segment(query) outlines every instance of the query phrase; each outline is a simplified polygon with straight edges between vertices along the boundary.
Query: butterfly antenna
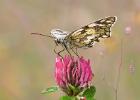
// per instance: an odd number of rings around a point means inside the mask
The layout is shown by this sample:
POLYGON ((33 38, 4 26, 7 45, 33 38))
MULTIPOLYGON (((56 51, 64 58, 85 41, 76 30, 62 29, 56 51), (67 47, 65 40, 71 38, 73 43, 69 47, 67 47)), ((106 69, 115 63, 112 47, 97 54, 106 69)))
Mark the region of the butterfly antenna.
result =
POLYGON ((37 35, 44 36, 52 38, 54 38, 54 37, 47 35, 39 33, 31 33, 31 35, 37 35))

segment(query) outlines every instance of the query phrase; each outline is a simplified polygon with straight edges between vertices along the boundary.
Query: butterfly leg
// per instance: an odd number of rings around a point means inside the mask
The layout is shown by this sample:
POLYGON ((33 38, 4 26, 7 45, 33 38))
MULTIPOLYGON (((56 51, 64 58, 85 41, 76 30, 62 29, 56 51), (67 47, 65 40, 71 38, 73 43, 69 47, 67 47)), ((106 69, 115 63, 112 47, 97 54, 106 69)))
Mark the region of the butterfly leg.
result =
POLYGON ((54 49, 55 54, 56 54, 63 58, 61 54, 59 53, 63 53, 61 52, 65 51, 65 49, 64 47, 61 51, 57 52, 56 50, 57 44, 54 49))
POLYGON ((59 53, 61 53, 66 50, 65 49, 64 47, 61 51, 57 52, 56 51, 54 48, 55 55, 56 54, 63 58, 63 56, 59 53))
POLYGON ((67 47, 66 50, 69 54, 71 56, 72 56, 69 50, 68 49, 67 47))
POLYGON ((78 49, 76 46, 75 51, 79 56, 77 49, 78 49))
POLYGON ((54 41, 55 45, 54 51, 56 55, 57 54, 56 49, 56 48, 58 45, 56 41, 54 41))
POLYGON ((61 53, 66 50, 65 49, 64 47, 62 50, 57 53, 57 54, 63 58, 61 54, 59 53, 61 53))
POLYGON ((75 52, 73 48, 71 48, 72 52, 79 57, 79 55, 77 51, 77 48, 74 49, 76 49, 75 52))
POLYGON ((71 56, 72 56, 67 46, 65 44, 64 47, 69 54, 71 56))
POLYGON ((56 45, 54 49, 55 54, 57 54, 56 47, 58 46, 56 45))

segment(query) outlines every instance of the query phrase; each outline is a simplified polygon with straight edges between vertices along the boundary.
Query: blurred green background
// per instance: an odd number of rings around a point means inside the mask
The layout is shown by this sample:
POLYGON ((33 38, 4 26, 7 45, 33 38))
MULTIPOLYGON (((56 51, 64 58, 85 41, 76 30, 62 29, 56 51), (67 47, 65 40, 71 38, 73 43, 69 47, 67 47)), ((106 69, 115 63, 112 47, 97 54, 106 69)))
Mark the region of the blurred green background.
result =
POLYGON ((118 20, 112 29, 112 37, 108 39, 102 41, 90 49, 79 50, 80 54, 86 58, 91 60, 91 64, 95 75, 93 82, 97 89, 96 98, 98 100, 115 100, 115 90, 117 82, 118 82, 118 100, 140 100, 140 61, 139 63, 140 55, 140 1, 138 0, 0 0, 0 100, 57 100, 64 93, 58 92, 47 95, 43 95, 39 93, 45 88, 56 85, 54 78, 54 64, 56 56, 53 51, 55 45, 52 39, 44 37, 30 35, 31 32, 37 32, 46 34, 50 34, 50 30, 54 28, 59 28, 68 31, 72 31, 79 28, 100 18, 103 18, 107 16, 117 16, 118 20), (119 67, 120 69, 120 77, 119 81, 116 80, 119 75, 119 67))

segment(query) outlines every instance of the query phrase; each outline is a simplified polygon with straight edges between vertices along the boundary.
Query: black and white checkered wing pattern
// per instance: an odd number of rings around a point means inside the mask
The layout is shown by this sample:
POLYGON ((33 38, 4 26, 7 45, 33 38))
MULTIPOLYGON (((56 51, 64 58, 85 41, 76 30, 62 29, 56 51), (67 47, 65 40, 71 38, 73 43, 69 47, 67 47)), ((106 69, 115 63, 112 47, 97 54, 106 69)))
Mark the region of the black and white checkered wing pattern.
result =
POLYGON ((102 38, 107 38, 111 36, 111 28, 115 22, 116 21, 116 17, 106 17, 108 18, 101 19, 87 25, 79 29, 74 31, 67 36, 66 38, 72 46, 79 48, 84 47, 92 47, 94 43, 95 42, 99 42, 99 39, 102 38))

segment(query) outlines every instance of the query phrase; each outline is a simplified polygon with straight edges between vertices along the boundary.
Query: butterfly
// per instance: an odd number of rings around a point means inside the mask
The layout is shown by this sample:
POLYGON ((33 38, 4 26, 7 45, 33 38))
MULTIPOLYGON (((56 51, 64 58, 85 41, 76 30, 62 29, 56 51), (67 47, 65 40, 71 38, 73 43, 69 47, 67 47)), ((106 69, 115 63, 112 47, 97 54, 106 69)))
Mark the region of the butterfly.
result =
MULTIPOLYGON (((101 19, 98 20, 89 24, 78 29, 74 31, 70 32, 64 31, 60 29, 52 29, 50 33, 51 35, 47 37, 53 38, 56 44, 56 46, 61 45, 63 48, 64 49, 58 52, 57 53, 55 49, 54 48, 55 53, 56 53, 60 56, 61 56, 60 53, 66 50, 70 55, 71 55, 71 54, 70 50, 78 56, 79 56, 77 52, 77 49, 80 48, 89 48, 93 47, 93 45, 97 42, 99 42, 101 38, 109 38, 111 35, 111 28, 114 24, 116 22, 117 18, 116 16, 111 16, 113 17, 108 17, 101 19)), ((45 36, 48 36, 43 34, 37 33, 31 33, 34 34, 45 36)))

